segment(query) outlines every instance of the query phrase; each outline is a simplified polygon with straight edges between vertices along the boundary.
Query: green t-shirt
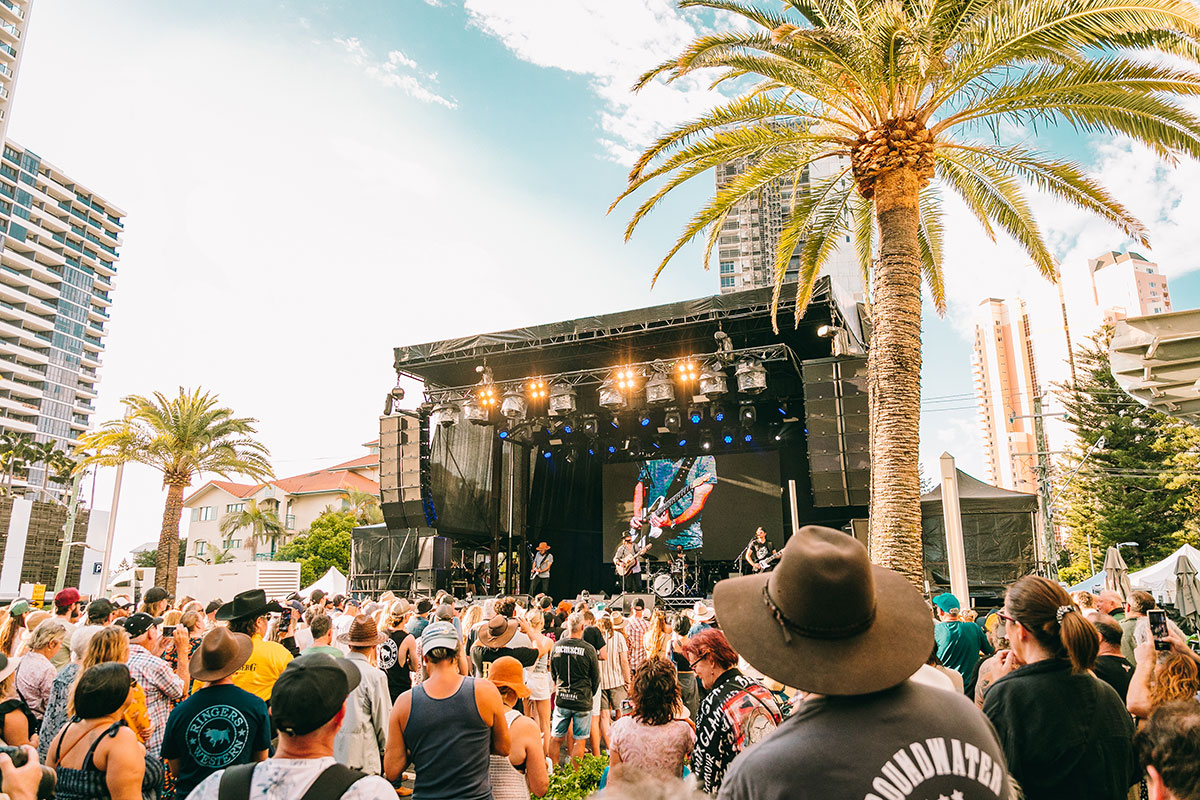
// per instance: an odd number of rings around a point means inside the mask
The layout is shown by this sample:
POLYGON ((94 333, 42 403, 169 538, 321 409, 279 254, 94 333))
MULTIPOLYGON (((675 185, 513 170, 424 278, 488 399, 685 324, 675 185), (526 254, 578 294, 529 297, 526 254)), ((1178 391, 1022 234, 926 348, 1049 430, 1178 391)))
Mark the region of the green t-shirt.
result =
POLYGON ((935 638, 938 658, 945 667, 958 671, 968 686, 978 664, 980 652, 991 654, 993 649, 986 639, 986 634, 974 623, 957 620, 938 623, 935 627, 935 638))
POLYGON ((337 647, 328 645, 313 645, 299 653, 302 656, 314 653, 322 653, 339 658, 344 657, 344 653, 337 647))

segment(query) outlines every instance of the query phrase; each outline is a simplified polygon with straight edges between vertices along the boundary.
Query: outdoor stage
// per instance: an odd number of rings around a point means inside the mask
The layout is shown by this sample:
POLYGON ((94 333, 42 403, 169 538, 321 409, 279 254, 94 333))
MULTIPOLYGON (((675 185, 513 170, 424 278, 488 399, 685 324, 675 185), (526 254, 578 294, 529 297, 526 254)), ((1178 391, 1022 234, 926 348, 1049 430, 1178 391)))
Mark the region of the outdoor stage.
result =
POLYGON ((850 530, 850 520, 866 518, 868 475, 864 330, 858 304, 835 296, 824 277, 798 325, 793 326, 793 309, 784 302, 779 312, 780 333, 772 332, 769 290, 755 290, 501 332, 395 348, 396 374, 423 380, 426 400, 418 410, 381 416, 381 483, 386 526, 355 537, 352 589, 405 588, 404 573, 421 585, 450 587, 457 564, 485 557, 493 591, 526 591, 532 546, 546 540, 555 555, 549 594, 573 598, 581 591, 615 593, 613 553, 639 507, 644 518, 633 534, 657 566, 679 546, 693 565, 689 583, 672 593, 677 599, 707 596, 715 580, 729 575, 758 525, 781 548, 793 521, 850 530), (448 540, 422 554, 416 542, 433 536, 448 540), (652 518, 648 508, 657 496, 672 502, 652 518))

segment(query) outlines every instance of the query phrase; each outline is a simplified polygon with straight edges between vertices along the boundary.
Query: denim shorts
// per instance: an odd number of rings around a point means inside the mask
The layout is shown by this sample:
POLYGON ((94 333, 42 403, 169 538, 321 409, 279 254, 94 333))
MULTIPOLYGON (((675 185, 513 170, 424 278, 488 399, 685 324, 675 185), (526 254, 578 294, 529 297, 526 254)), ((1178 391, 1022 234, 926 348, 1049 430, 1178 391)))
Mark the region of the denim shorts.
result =
POLYGON ((551 734, 553 738, 562 739, 566 736, 568 724, 571 726, 573 735, 576 740, 583 740, 589 737, 591 725, 591 715, 590 710, 578 711, 560 708, 556 706, 553 712, 551 724, 551 734))

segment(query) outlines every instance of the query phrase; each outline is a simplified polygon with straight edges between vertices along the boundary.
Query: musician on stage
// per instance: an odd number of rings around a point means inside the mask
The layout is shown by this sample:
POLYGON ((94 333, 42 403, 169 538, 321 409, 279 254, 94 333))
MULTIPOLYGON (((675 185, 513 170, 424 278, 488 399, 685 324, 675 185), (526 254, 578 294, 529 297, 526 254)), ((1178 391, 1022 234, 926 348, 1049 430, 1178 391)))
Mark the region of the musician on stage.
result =
POLYGON ((637 589, 637 582, 640 578, 641 568, 641 556, 650 545, 646 545, 643 550, 637 549, 633 542, 632 533, 627 532, 623 535, 621 544, 614 553, 614 567, 620 579, 622 593, 628 593, 630 585, 637 589))
POLYGON ((743 559, 753 572, 761 572, 769 569, 773 565, 766 563, 768 559, 777 554, 777 551, 773 549, 763 528, 759 527, 745 549, 743 559))
POLYGON ((554 558, 550 552, 550 547, 547 542, 543 541, 536 546, 536 553, 533 560, 529 593, 534 596, 541 594, 548 594, 549 586, 550 571, 554 558))
POLYGON ((685 456, 680 459, 653 459, 643 463, 634 492, 631 529, 638 530, 645 524, 650 524, 650 539, 656 539, 660 535, 665 535, 664 545, 673 549, 680 544, 686 552, 703 547, 702 514, 705 504, 717 481, 714 456, 685 456))
POLYGON ((682 545, 677 545, 674 552, 669 557, 669 570, 673 575, 677 574, 681 576, 686 575, 687 566, 686 555, 683 549, 682 545))

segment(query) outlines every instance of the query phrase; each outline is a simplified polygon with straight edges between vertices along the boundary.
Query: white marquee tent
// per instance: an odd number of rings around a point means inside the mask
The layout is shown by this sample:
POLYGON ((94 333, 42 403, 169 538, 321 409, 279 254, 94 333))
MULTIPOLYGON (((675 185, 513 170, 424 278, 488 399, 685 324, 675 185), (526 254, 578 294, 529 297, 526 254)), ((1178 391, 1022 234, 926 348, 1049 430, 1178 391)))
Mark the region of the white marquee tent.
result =
POLYGON ((311 585, 304 589, 304 594, 307 596, 317 589, 324 591, 328 595, 346 594, 348 587, 348 579, 335 567, 331 567, 325 574, 311 585))
MULTIPOLYGON (((1200 571, 1200 550, 1185 543, 1172 554, 1161 561, 1143 569, 1129 574, 1130 585, 1135 590, 1145 590, 1151 592, 1159 602, 1173 603, 1175 594, 1175 575, 1176 565, 1180 555, 1186 555, 1193 566, 1200 571)), ((1104 587, 1105 575, 1102 569, 1094 575, 1068 588, 1069 593, 1082 590, 1095 591, 1104 587)))

